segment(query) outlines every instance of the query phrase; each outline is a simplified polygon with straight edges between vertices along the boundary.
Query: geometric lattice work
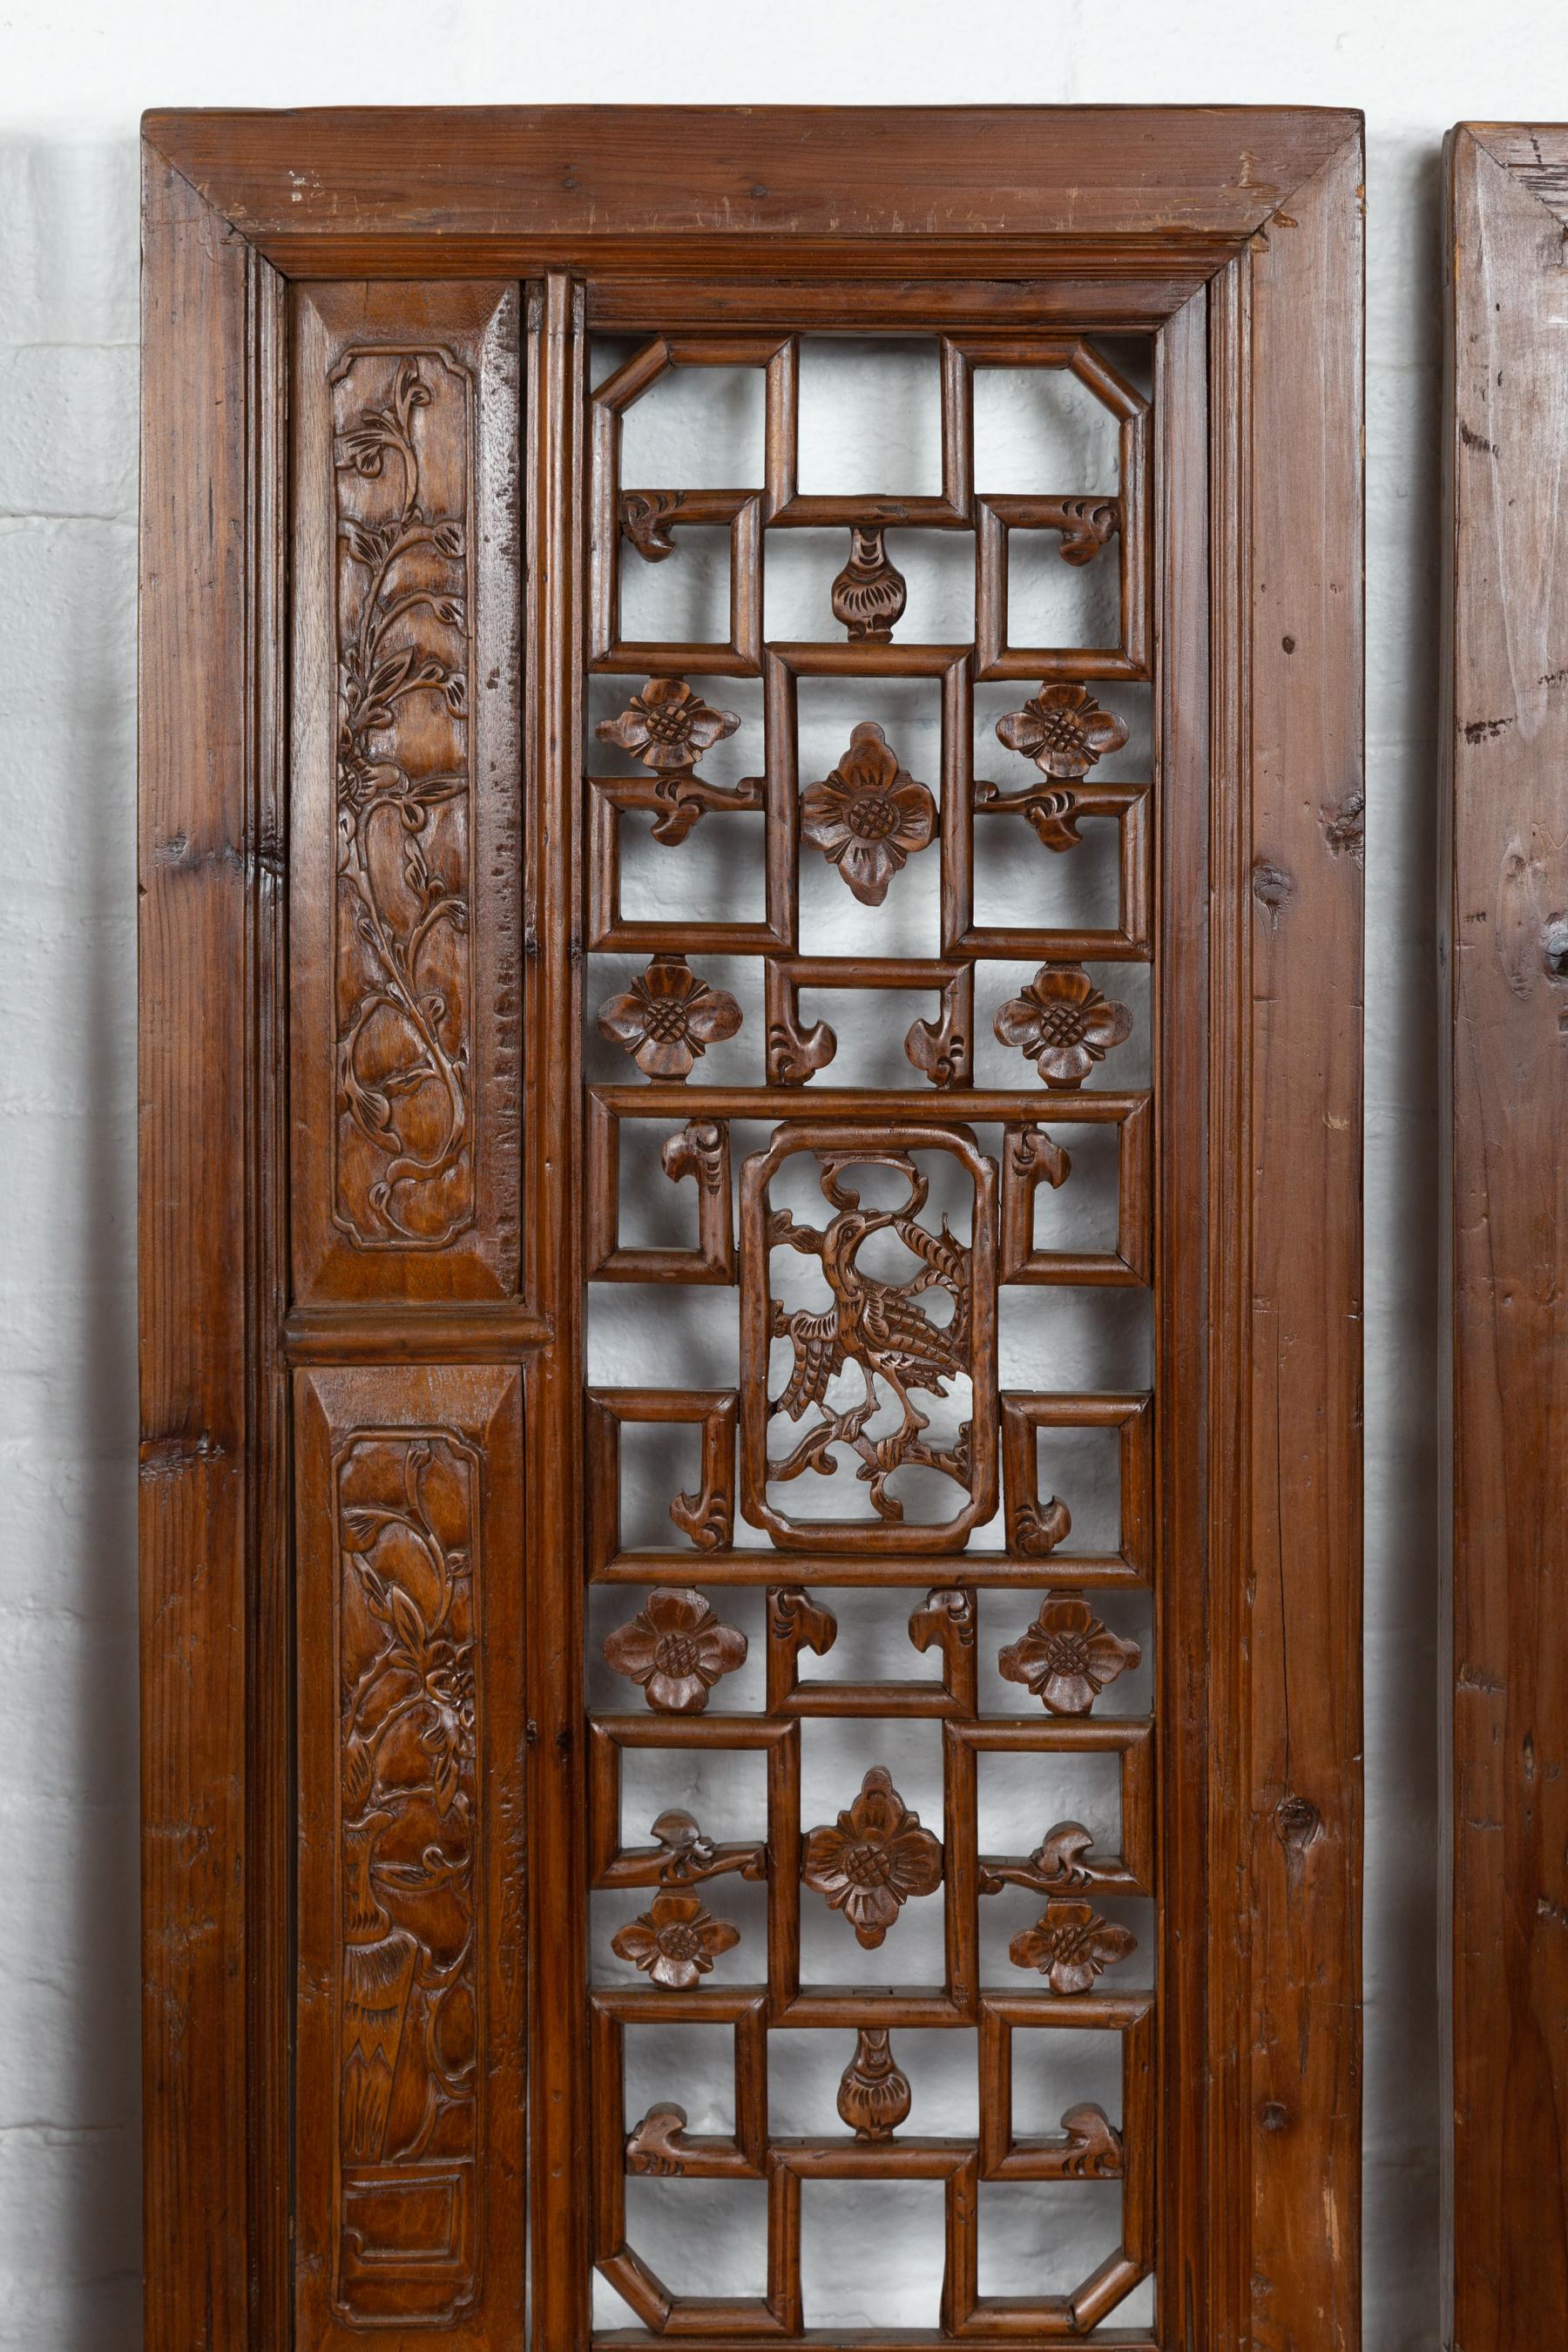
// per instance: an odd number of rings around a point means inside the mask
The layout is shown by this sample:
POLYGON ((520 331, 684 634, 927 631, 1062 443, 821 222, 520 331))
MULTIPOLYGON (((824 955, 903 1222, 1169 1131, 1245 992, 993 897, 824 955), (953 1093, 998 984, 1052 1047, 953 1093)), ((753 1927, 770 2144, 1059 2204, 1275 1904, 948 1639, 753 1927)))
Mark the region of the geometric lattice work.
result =
POLYGON ((881 347, 939 457, 940 488, 803 491, 816 371, 835 362, 807 333, 660 336, 607 359, 592 398, 594 549, 585 776, 590 1391, 584 1401, 593 1983, 593 2248, 600 2325, 638 2335, 784 2341, 858 2310, 871 2344, 924 2326, 979 2343, 1079 2334, 1143 2314, 1153 2258, 1157 1892, 1151 1609, 1155 1582, 1148 1346, 1156 1106, 1149 1086, 1152 900, 1148 401, 1120 366, 1070 334, 881 347), (1063 414, 1059 447, 1086 472, 975 487, 995 402, 1063 414), (889 2232, 922 2215, 930 2307, 865 2281, 883 2193, 889 2232))

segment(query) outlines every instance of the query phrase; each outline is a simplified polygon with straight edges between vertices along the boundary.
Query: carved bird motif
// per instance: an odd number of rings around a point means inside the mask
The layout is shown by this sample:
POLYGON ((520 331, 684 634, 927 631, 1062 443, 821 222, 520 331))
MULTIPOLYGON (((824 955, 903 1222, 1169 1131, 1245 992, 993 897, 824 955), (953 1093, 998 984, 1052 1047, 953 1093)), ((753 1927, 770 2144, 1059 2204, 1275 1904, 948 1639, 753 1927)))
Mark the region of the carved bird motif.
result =
POLYGON ((883 1491, 886 1478, 904 1463, 922 1462, 967 1481, 965 1449, 939 1454, 920 1441, 930 1418, 912 1402, 910 1390, 945 1397, 948 1382, 969 1370, 969 1255, 944 1221, 936 1234, 917 1223, 929 1190, 928 1181, 906 1155, 886 1153, 848 1164, 888 1166, 901 1174, 909 1188, 907 1200, 894 1208, 868 1209, 842 1180, 843 1160, 825 1160, 821 1190, 837 1212, 825 1230, 796 1223, 788 1210, 773 1213, 769 1239, 818 1258, 833 1301, 827 1308, 789 1310, 773 1301, 772 1335, 788 1339, 795 1355, 790 1377, 773 1411, 795 1422, 815 1405, 825 1416, 773 1475, 788 1478, 807 1466, 831 1471, 827 1450, 837 1441, 848 1442, 859 1452, 877 1510, 889 1518, 901 1517, 901 1507, 883 1491), (919 1272, 901 1285, 871 1276, 858 1262, 866 1242, 881 1231, 891 1231, 921 1261, 919 1272), (832 1411, 825 1402, 829 1383, 849 1362, 858 1366, 866 1387, 863 1401, 848 1410, 832 1411), (864 1433, 881 1403, 879 1381, 892 1391, 902 1417, 897 1430, 873 1439, 864 1433), (939 1325, 915 1302, 921 1294, 940 1287, 954 1303, 950 1321, 939 1325))

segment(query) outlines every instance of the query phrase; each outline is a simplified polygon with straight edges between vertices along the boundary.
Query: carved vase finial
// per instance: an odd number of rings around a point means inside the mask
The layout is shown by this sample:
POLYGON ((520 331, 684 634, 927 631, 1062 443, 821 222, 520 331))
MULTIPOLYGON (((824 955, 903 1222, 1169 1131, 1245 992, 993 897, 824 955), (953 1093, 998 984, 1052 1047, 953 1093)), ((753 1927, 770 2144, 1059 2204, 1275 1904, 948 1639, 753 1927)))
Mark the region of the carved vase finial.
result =
POLYGON ((842 2076, 837 2097, 838 2114, 858 2140, 874 2142, 888 2139, 908 2116, 912 2102, 910 2084, 892 2057, 889 2030, 862 2028, 858 2030, 856 2054, 842 2076))
POLYGON ((847 563, 832 583, 831 610, 851 640, 875 644, 890 642, 893 629, 904 612, 907 600, 906 580, 886 554, 883 525, 851 526, 851 551, 847 563))

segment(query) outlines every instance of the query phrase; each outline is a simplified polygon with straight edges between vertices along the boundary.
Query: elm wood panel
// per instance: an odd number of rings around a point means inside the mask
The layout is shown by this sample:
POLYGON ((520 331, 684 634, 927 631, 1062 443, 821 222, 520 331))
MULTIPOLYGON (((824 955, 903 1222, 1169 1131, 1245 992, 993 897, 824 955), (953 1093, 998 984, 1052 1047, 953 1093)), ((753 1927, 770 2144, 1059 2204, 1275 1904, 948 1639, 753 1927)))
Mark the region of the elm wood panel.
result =
POLYGON ((295 1285, 302 1299, 508 1297, 518 1290, 521 1017, 517 289, 482 285, 320 287, 295 298, 293 322, 293 739, 289 886, 295 1285))
MULTIPOLYGON (((1243 1066, 1250 1227, 1242 1256, 1217 1259, 1218 1315, 1237 1294, 1251 1301, 1243 1414, 1245 1517, 1215 1546, 1219 1577, 1231 1587, 1227 1660, 1243 1660, 1236 1788, 1218 1792, 1226 1824, 1215 1853, 1228 1856, 1240 1832, 1248 1993, 1240 2098, 1249 2184, 1235 2241, 1237 2309, 1270 2315, 1260 2326, 1331 2351, 1360 2336, 1361 1441, 1360 1436, 1362 867, 1352 853, 1363 806, 1362 482, 1359 440, 1347 427, 1362 412, 1363 163, 1359 138, 1346 143, 1290 201, 1289 219, 1249 255, 1249 567, 1241 614, 1247 659, 1244 749, 1252 908, 1246 950, 1250 989, 1215 992, 1220 1055, 1243 1066), (1258 449, 1292 451, 1289 466, 1258 465, 1258 449)), ((1225 876, 1228 904, 1245 903, 1234 875, 1225 876)))
POLYGON ((275 1338, 286 1284, 283 1103, 283 630, 287 293, 280 279, 161 158, 144 150, 139 671, 139 1224, 144 2337, 150 2352, 198 2352, 282 2338, 288 2309, 288 1409, 275 1338), (191 2226, 196 2184, 205 2226, 191 2226))
MULTIPOLYGON (((571 560, 569 555, 564 565, 557 565, 546 583, 546 592, 541 601, 554 617, 551 625, 557 625, 564 614, 573 610, 576 591, 571 581, 571 560)), ((547 1228, 547 1221, 539 1233, 531 1236, 535 1256, 548 1268, 553 1268, 559 1262, 559 1256, 551 1248, 552 1236, 547 1228)), ((1231 2028, 1231 2018, 1227 2015, 1222 2003, 1216 2000, 1214 2011, 1215 2031, 1222 2049, 1236 2039, 1231 2028)), ((1245 1400, 1246 1391, 1245 1370, 1240 1370, 1225 1360, 1221 1350, 1220 1370, 1225 1377, 1232 1381, 1234 1394, 1245 1400)), ((1338 1426, 1346 1421, 1345 1401, 1336 1389, 1331 1388, 1327 1397, 1327 1410, 1338 1426)), ((563 1181, 568 1197, 571 1184, 570 1149, 570 1133, 560 1139, 563 1146, 561 1163, 564 1171, 563 1181)), ((245 517, 235 519, 231 503, 228 512, 229 526, 235 532, 237 542, 246 542, 246 534, 251 528, 245 517)), ((551 1001, 558 1005, 564 992, 562 970, 557 966, 556 976, 551 982, 547 994, 553 991, 551 1001)), ((547 743, 552 730, 558 727, 560 706, 558 701, 555 705, 555 717, 548 719, 540 732, 547 743)), ((1222 670, 1226 662, 1234 662, 1237 648, 1233 642, 1220 647, 1222 670)), ((207 617, 198 611, 192 615, 192 629, 198 638, 207 617)), ((542 828, 545 835, 544 846, 552 857, 559 859, 560 852, 550 841, 550 825, 542 828)), ((573 640, 570 625, 557 629, 557 642, 569 645, 573 640)), ((445 270, 453 267, 452 248, 447 247, 443 252, 440 267, 445 270)), ((560 468, 546 466, 545 474, 558 484, 562 478, 560 468)), ((569 2071, 570 2060, 564 2057, 555 2068, 558 2078, 569 2071)), ((405 250, 412 250, 418 241, 417 232, 410 228, 405 250)), ((1222 2198, 1215 2200, 1215 2210, 1223 2213, 1232 2210, 1227 2200, 1222 2198)), ((571 1768, 565 1751, 562 1751, 559 1760, 563 1763, 563 1776, 569 1776, 571 1768)), ((569 1643, 572 1637, 570 1628, 571 1621, 568 1610, 564 1632, 560 1638, 569 1643)), ((1342 1204, 1336 1198, 1330 1201, 1330 1214, 1338 1216, 1342 1204)), ((542 1116, 546 1130, 550 1130, 551 1113, 547 1105, 542 1116)), ((1170 1192, 1163 1177, 1162 1202, 1168 1205, 1170 1192)), ((552 1462, 551 1449, 547 1444, 543 1455, 545 1466, 550 1468, 552 1462)), ((1280 2282, 1277 2276, 1273 2283, 1276 2294, 1275 2309, 1280 2308, 1278 2299, 1280 2282)), ((549 941, 554 935, 552 931, 546 934, 546 951, 544 960, 548 961, 551 950, 549 941)), ((1247 1009, 1247 999, 1243 995, 1241 1002, 1243 1007, 1242 1021, 1249 1017, 1247 1009)), ((1244 910, 1247 904, 1245 896, 1237 893, 1237 902, 1244 910)), ((552 1685, 547 1675, 543 1686, 547 1697, 552 1685)), ((221 966, 218 977, 220 982, 225 972, 233 966, 221 966)), ((563 535, 556 543, 558 547, 567 546, 566 539, 563 535)), ((552 1718, 547 1717, 546 1731, 554 1727, 552 1718)), ((558 1474, 569 1479, 569 1470, 562 1468, 558 1474)), ((1207 2165, 1204 2151, 1199 2150, 1201 2164, 1207 2165)), ((553 2210, 559 2215, 561 2200, 557 2198, 553 2210)), ((550 1523, 548 1514, 542 1514, 542 1520, 547 1527, 550 1523)), ((577 1883, 568 1874, 564 1884, 570 1885, 577 1883)), ((1233 1255, 1228 1263, 1233 1266, 1241 1262, 1233 1255)), ((153 2118, 153 2129, 160 2129, 159 2119, 153 2118)), ((1200 2168, 1199 2179, 1206 2179, 1206 2172, 1200 2168)), ((553 356, 558 360, 564 356, 558 349, 553 356)), ((810 1106, 820 1116, 821 1105, 810 1106)), ((568 382, 572 379, 570 369, 563 372, 568 382)), ((1235 911, 1227 907, 1222 910, 1222 915, 1235 911)), ((417 274, 430 275, 426 267, 417 274)), ((1133 2340, 1147 2342, 1147 2338, 1141 2336, 1133 2340)), ((564 830, 566 820, 563 817, 561 830, 564 830)), ((1230 357, 1227 346, 1222 356, 1230 357)), ((565 471, 569 480, 571 469, 569 465, 565 471)), ((1186 1253, 1177 1253, 1184 1261, 1186 1253)), ((1245 2297, 1246 2283, 1244 2278, 1242 2284, 1245 2297)), ((1113 2340, 1103 2335, 1100 2340, 1113 2340)), ((1215 568, 1222 572, 1227 567, 1222 566, 1215 568)), ((567 1045, 570 1051, 571 1040, 568 1035, 567 1045)), ((1084 254, 1079 248, 1080 263, 1084 254)), ((573 765, 574 761, 570 760, 564 765, 573 765)), ((559 863, 553 869, 559 874, 559 863)), ((1203 2200, 1198 2200, 1200 2211, 1203 2200)), ((1289 440, 1282 446, 1290 446, 1289 440)), ((571 2252, 568 2245, 564 2251, 571 2252)), ((550 1393, 546 1385, 545 1393, 550 1393)))
POLYGON ((1568 127, 1479 124, 1457 129, 1447 144, 1446 863, 1439 917, 1450 1026, 1442 1059, 1448 1122, 1444 1270, 1453 1316, 1444 1432, 1453 1470, 1447 1620, 1444 1803, 1453 1921, 1445 1940, 1445 2340, 1486 2352, 1551 2341, 1568 2309, 1568 2063, 1562 2030, 1568 1993, 1562 1922, 1568 1906, 1568 1808, 1562 1774, 1568 1748, 1568 1649, 1561 1632, 1567 1559, 1563 1511, 1568 1384, 1561 1324, 1568 1213, 1561 1125, 1565 1005, 1558 935, 1568 896, 1568 625, 1560 604, 1568 539, 1553 490, 1568 444, 1568 341, 1562 298, 1568 127))
POLYGON ((216 205, 238 233, 297 275, 326 273, 335 247, 347 241, 361 276, 383 239, 464 253, 498 240, 541 261, 613 257, 617 241, 686 277, 705 253, 726 278, 745 270, 748 247, 764 267, 777 268, 768 249, 788 240, 815 240, 831 274, 857 265, 858 242, 897 236, 906 247, 981 238, 993 276, 1012 241, 1041 238, 1167 252, 1191 236, 1238 246, 1359 131, 1360 117, 1347 110, 1257 108, 578 107, 156 110, 143 118, 145 138, 216 205))
POLYGON ((523 2315, 524 1716, 511 1659, 526 1646, 521 1562, 521 1384, 514 1369, 302 1371, 296 1384, 299 1811, 296 2214, 299 2252, 297 2327, 312 2350, 360 2341, 368 2326, 387 2345, 449 2344, 510 2352, 523 2315))

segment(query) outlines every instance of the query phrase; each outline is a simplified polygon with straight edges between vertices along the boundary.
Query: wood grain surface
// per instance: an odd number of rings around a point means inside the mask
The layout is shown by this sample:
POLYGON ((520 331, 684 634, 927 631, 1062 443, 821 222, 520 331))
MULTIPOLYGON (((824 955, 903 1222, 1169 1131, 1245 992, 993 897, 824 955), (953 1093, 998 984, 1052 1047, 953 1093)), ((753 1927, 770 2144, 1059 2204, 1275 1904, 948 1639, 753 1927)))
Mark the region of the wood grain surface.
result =
POLYGON ((144 1870, 149 2352, 311 2352, 365 2339, 517 2352, 526 2260, 536 2352, 754 2339, 900 2350, 1094 2332, 1121 2352, 1352 2352, 1359 2341, 1360 1420, 1362 143, 1358 116, 1287 110, 377 110, 147 118, 142 806, 144 1870), (828 1210, 802 1256, 852 1272, 868 1164, 908 1189, 896 1226, 930 1279, 835 1292, 835 1345, 872 1381, 898 1378, 902 1418, 880 1455, 845 1411, 836 1443, 860 1450, 869 1516, 816 1523, 768 1465, 770 1336, 822 1387, 820 1318, 768 1287, 785 1162, 810 1158, 828 1210), (853 295, 865 331, 938 339, 942 488, 897 509, 887 499, 802 497, 796 480, 796 359, 853 295), (942 2183, 945 2266, 936 2330, 804 2328, 801 2183, 885 2178, 942 2183), (974 494, 971 379, 985 365, 1069 369, 1112 412, 1121 467, 1114 496, 974 494), (689 491, 619 480, 619 409, 671 365, 764 372, 767 459, 761 489, 689 491), (740 1287, 750 1349, 730 1387, 587 1386, 592 1281, 740 1287), (1096 1388, 997 1392, 997 1290, 1149 1288, 1154 1396, 1096 1388), (766 2294, 736 2300, 665 2287, 629 2238, 627 2175, 686 2170, 758 2185, 769 2215, 766 2294), (982 2184, 1122 2182, 1121 2240, 1068 2295, 980 2292, 982 2184), (1070 847, 1079 816, 1120 829, 1120 914, 1106 929, 976 927, 972 816, 1011 826, 1031 857, 1070 847), (940 886, 940 960, 801 954, 802 861, 843 856, 833 811, 855 793, 888 803, 839 877, 861 906, 922 856, 940 886), (981 1853, 977 1760, 1104 1753, 1121 1775, 1121 1852, 1073 1844, 1070 1822, 1030 1855, 981 1853), (797 680, 924 678, 944 733, 938 799, 872 726, 830 775, 799 771, 797 680), (1017 742, 1125 739, 1125 689, 1152 679, 1152 767, 1132 784, 1085 781, 1093 756, 1020 793, 971 788, 977 676, 1016 681, 1017 742), (1115 643, 1053 650, 1008 645, 1009 533, 1053 533, 1070 564, 1111 547, 1122 567, 1115 643), (624 2045, 650 2018, 733 2030, 737 2112, 731 2138, 625 2114, 624 2045), (688 523, 731 534, 730 635, 721 646, 622 642, 619 580, 688 523), (621 1821, 622 1758, 758 1750, 767 1832, 729 1842, 621 1821), (1019 2032, 1063 2025, 1120 2036, 1124 2109, 1018 2140, 1007 2054, 1019 2032), (980 2047, 982 2112, 974 2138, 903 2134, 891 2035, 959 2027, 980 2047), (753 677, 763 707, 757 779, 711 787, 659 748, 691 719, 641 694, 753 677), (923 644, 905 622, 898 530, 977 529, 980 605, 973 641, 923 644), (801 1905, 873 1948, 930 1895, 944 1948, 931 1984, 803 1981, 801 1905), (692 923, 679 902, 679 843, 697 823, 765 830, 765 920, 692 923), (770 2036, 808 2027, 844 2035, 844 2137, 769 2137, 770 2036), (1124 1516, 1115 1549, 1070 1548, 1036 1433, 1094 1428, 1120 1449, 1124 1516), (908 1067, 885 1089, 837 1083, 822 990, 918 991, 908 1067), (1114 1248, 1035 1244, 1036 1192, 1077 1134, 1119 1152, 1114 1248), (885 1589, 933 1677, 834 1682, 832 1585, 885 1589), (771 532, 837 536, 824 615, 844 633, 773 643, 762 600, 771 532), (690 1441, 700 1459, 653 1545, 622 1537, 619 1450, 639 1421, 690 1441), (757 959, 764 1033, 751 1083, 713 1087, 691 1065, 739 1009, 687 961, 757 959), (623 1149, 661 1139, 695 1241, 628 1246, 620 1233, 623 1149), (833 1817, 802 1816, 802 1734, 817 1718, 863 1717, 866 1751, 833 1817), (1116 1922, 1062 1909, 1062 1888, 1136 1892, 1152 1906, 1155 1992, 1120 1992, 1116 1922), (876 1753, 879 1723, 932 1718, 946 1804, 921 1821, 876 1753), (995 1033, 1018 1049, 1007 1082, 974 1083, 985 958, 1027 958, 1035 974, 995 1033), (624 823, 664 826, 671 900, 657 923, 620 915, 624 823), (1079 965, 1153 966, 1151 1066, 1122 1086, 1115 1056, 1131 1018, 1079 965), (980 1981, 983 1896, 1022 1885, 1041 1902, 1005 1992, 980 1981), (981 1709, 975 1592, 996 1590, 1015 1618, 999 1671, 1042 1702, 988 1717, 981 1709), (751 1984, 709 1977, 732 1933, 698 1897, 766 1881, 751 1984), (625 1981, 589 1987, 588 1904, 594 1889, 633 1888, 649 1908, 616 1934, 625 1981), (1153 1698, 1091 1712, 1139 1653, 1113 1620, 1120 1589, 1151 1596, 1153 1698), (743 1649, 726 1612, 763 1601, 767 1703, 728 1712, 722 1683, 743 1649), (918 1163, 945 1157, 971 1184, 973 1246, 925 1213, 918 1163), (893 1469, 957 1482, 950 1517, 898 1527, 880 1486, 893 1469), (584 1697, 588 1584, 623 1608, 603 1646, 625 1713, 584 1697), (591 672, 625 691, 607 735, 647 772, 588 773, 591 672), (908 1391, 963 1377, 973 1429, 939 1444, 908 1391), (625 1083, 585 1086, 584 1011, 626 1046, 625 1083), (1100 342, 1135 328, 1151 339, 1152 398, 1124 380, 1100 342), (591 329, 643 336, 621 373, 588 390, 591 329), (597 989, 602 950, 646 955, 641 997, 597 989), (594 2264, 640 2324, 594 2332, 594 2264), (1152 2269, 1152 2326, 1118 2325, 1118 2305, 1152 2269), (921 1315, 933 1281, 953 1303, 951 1332, 921 1315), (770 1162, 730 1122, 776 1129, 770 1162))
POLYGON ((1466 2352, 1515 2352, 1556 2339, 1568 2306, 1568 1644, 1563 1627, 1568 1562, 1563 1465, 1568 1433, 1568 1365, 1562 1311, 1568 1236, 1568 1165, 1560 1137, 1568 1002, 1568 614, 1562 591, 1568 540, 1558 486, 1568 445, 1568 310, 1563 302, 1563 219, 1568 214, 1568 127, 1482 124, 1459 126, 1447 142, 1447 248, 1445 868, 1440 919, 1449 1026, 1442 1059, 1449 1122, 1445 1267, 1453 1315, 1448 1383, 1453 1513, 1447 1559, 1446 1852, 1452 1876, 1452 1935, 1445 1952, 1447 2340, 1466 2352))

